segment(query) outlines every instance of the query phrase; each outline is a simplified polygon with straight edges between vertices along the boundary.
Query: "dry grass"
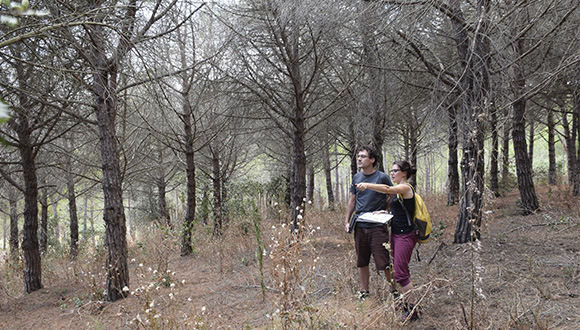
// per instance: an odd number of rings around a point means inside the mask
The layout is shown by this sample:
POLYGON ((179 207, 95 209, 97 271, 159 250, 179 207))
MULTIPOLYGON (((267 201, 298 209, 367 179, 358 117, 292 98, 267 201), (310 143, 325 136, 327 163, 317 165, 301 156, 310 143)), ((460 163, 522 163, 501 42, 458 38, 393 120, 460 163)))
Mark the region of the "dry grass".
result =
POLYGON ((130 243, 131 294, 129 298, 113 303, 102 302, 102 251, 85 250, 75 263, 53 252, 43 259, 45 288, 28 295, 22 293, 21 262, 5 260, 0 270, 0 329, 329 329, 575 329, 580 327, 580 282, 579 203, 565 187, 539 187, 538 194, 543 208, 538 214, 525 217, 518 215, 517 191, 512 191, 505 197, 487 200, 482 240, 473 244, 453 245, 453 231, 457 217, 457 206, 446 208, 444 196, 429 196, 426 200, 435 225, 434 238, 420 248, 422 262, 411 261, 411 273, 423 311, 423 320, 403 325, 382 276, 372 273, 370 298, 362 302, 354 298, 358 285, 352 237, 343 232, 343 214, 308 210, 304 219, 304 236, 298 240, 281 224, 276 212, 261 211, 260 233, 254 232, 252 218, 232 221, 222 237, 212 237, 211 231, 199 225, 194 230, 195 256, 185 258, 179 256, 179 239, 174 233, 155 228, 142 228, 130 243), (256 253, 260 244, 263 249, 263 265, 256 253))

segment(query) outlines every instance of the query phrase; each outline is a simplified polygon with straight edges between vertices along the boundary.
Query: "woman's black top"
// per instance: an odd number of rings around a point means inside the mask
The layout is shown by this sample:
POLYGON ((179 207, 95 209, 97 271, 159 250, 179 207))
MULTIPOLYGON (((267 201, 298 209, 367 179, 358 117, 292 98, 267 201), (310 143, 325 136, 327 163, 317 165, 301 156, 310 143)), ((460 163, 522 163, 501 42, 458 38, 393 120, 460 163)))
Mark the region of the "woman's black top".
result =
MULTIPOLYGON (((390 202, 390 207, 393 217, 391 220, 391 227, 392 233, 397 234, 404 234, 412 232, 414 229, 410 223, 406 213, 401 204, 398 197, 400 195, 395 195, 390 202)), ((413 197, 410 199, 403 199, 404 204, 411 217, 413 216, 415 208, 415 197, 413 191, 413 197)))

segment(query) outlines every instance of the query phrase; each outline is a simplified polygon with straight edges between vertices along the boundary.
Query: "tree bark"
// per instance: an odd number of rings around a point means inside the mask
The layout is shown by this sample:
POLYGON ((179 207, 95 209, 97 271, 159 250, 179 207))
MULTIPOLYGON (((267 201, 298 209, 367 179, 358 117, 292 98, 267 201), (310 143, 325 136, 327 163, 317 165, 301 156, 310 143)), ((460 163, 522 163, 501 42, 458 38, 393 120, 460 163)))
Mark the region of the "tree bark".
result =
POLYGON ((491 111, 490 126, 492 129, 492 140, 490 160, 490 189, 494 195, 494 196, 499 197, 499 131, 497 116, 497 109, 494 105, 491 111))
POLYGON ((573 150, 573 152, 575 155, 575 165, 573 179, 573 195, 577 197, 580 193, 580 93, 577 89, 573 94, 573 128, 573 132, 572 136, 577 138, 577 151, 573 150))
POLYGON ((194 144, 194 136, 191 121, 191 107, 188 98, 183 94, 184 110, 183 117, 185 137, 184 137, 186 161, 187 200, 186 209, 186 214, 182 228, 181 256, 186 256, 192 254, 193 250, 192 243, 192 229, 195 219, 196 197, 196 176, 195 172, 196 168, 195 163, 193 142, 194 144))
POLYGON ((484 113, 489 101, 489 75, 488 66, 489 48, 487 35, 489 0, 478 0, 477 13, 481 20, 481 26, 473 37, 473 49, 471 49, 459 0, 450 0, 450 8, 457 19, 452 21, 462 71, 460 82, 461 93, 460 104, 463 132, 462 136, 463 156, 461 161, 462 179, 462 191, 458 219, 455 234, 454 243, 464 243, 480 237, 479 230, 481 223, 483 195, 484 187, 483 183, 484 167, 484 113))
MULTIPOLYGON (((564 110, 562 112, 562 120, 563 134, 565 142, 565 148, 567 157, 568 177, 568 184, 573 186, 576 170, 576 140, 575 136, 574 125, 570 130, 570 125, 568 117, 568 112, 564 110)), ((572 114, 572 118, 574 117, 572 114)))
MULTIPOLYGON (((502 184, 504 187, 508 184, 509 172, 509 147, 510 137, 511 125, 507 125, 507 121, 504 125, 502 139, 502 159, 501 163, 502 175, 501 174, 502 180, 502 184)), ((507 107, 504 114, 507 120, 509 113, 509 109, 508 111, 507 107)))
POLYGON ((101 154, 102 186, 104 201, 103 217, 105 225, 107 253, 105 266, 106 272, 106 300, 115 301, 126 297, 129 292, 122 289, 129 286, 129 271, 127 263, 126 220, 124 211, 122 191, 121 172, 119 164, 119 153, 118 140, 115 127, 117 108, 117 69, 115 64, 109 62, 106 56, 108 52, 104 47, 105 34, 101 26, 93 25, 88 28, 96 41, 90 49, 93 74, 93 90, 96 98, 95 106, 101 154))
MULTIPOLYGON (((72 259, 76 258, 78 254, 78 245, 79 235, 78 216, 77 211, 76 196, 74 176, 72 169, 73 165, 70 155, 67 155, 66 165, 67 167, 66 179, 67 185, 67 193, 69 208, 70 232, 70 254, 72 259)), ((72 140, 69 146, 69 152, 72 152, 72 140)))
POLYGON ((514 71, 515 75, 513 83, 514 97, 515 101, 513 104, 513 125, 512 134, 515 154, 517 178, 522 204, 522 212, 525 214, 530 214, 538 210, 539 206, 532 178, 532 171, 531 164, 527 150, 525 132, 525 123, 526 101, 524 94, 526 80, 523 70, 524 39, 522 37, 514 41, 513 45, 516 58, 514 71))
POLYGON ((223 204, 221 191, 222 191, 221 179, 220 164, 220 156, 218 148, 211 148, 212 160, 212 177, 213 189, 214 211, 214 235, 221 235, 223 226, 222 209, 222 204, 223 204))
POLYGON ((528 152, 528 156, 530 164, 530 168, 532 169, 532 174, 533 172, 533 158, 534 152, 533 147, 534 149, 535 129, 535 121, 532 115, 530 115, 529 118, 529 136, 528 140, 529 140, 528 152))
POLYGON ((168 228, 172 228, 171 218, 169 212, 167 208, 166 191, 166 187, 165 168, 164 164, 162 148, 160 146, 158 149, 158 165, 159 163, 157 178, 156 177, 157 189, 157 200, 159 211, 159 219, 161 224, 167 226, 168 228))
POLYGON ((548 137, 549 164, 548 176, 549 180, 549 185, 556 185, 557 181, 556 170, 557 172, 556 166, 556 162, 555 139, 555 131, 554 112, 551 106, 548 109, 547 119, 548 137))
POLYGON ((15 192, 9 192, 10 224, 10 237, 9 239, 10 253, 12 257, 17 257, 19 250, 19 244, 18 213, 18 199, 15 192))
POLYGON ((306 196, 308 201, 314 201, 314 197, 315 179, 315 173, 314 166, 309 164, 307 172, 308 177, 307 182, 307 192, 306 196))
POLYGON ((40 248, 41 252, 45 253, 47 249, 48 231, 48 209, 49 205, 48 200, 48 194, 47 189, 42 189, 40 200, 41 208, 40 231, 40 248))
POLYGON ((332 179, 332 175, 330 157, 329 149, 330 147, 328 143, 324 143, 326 144, 323 150, 323 165, 324 169, 325 179, 327 194, 329 209, 334 212, 335 206, 335 202, 333 190, 332 179))
POLYGON ((25 288, 27 293, 33 292, 42 288, 41 273, 42 275, 40 248, 38 238, 38 193, 36 167, 34 157, 34 152, 30 135, 30 128, 27 120, 23 115, 19 115, 17 129, 18 138, 20 142, 18 146, 21 157, 21 163, 23 171, 24 195, 24 219, 22 249, 25 261, 24 274, 25 288))
POLYGON ((449 132, 448 133, 448 163, 447 180, 446 184, 447 188, 447 205, 450 206, 456 204, 459 200, 459 191, 460 187, 459 176, 458 143, 458 134, 457 111, 457 105, 453 104, 448 107, 449 132))

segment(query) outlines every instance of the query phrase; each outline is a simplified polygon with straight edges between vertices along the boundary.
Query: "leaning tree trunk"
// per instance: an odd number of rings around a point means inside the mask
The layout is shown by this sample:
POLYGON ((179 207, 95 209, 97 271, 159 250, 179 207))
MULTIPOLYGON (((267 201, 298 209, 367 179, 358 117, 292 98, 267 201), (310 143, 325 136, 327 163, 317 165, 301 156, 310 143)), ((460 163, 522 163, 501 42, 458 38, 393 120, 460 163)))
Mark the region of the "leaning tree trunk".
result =
POLYGON ((538 210, 539 206, 532 178, 532 172, 531 163, 527 151, 525 132, 525 122, 526 100, 523 94, 525 86, 525 77, 523 71, 523 47, 524 41, 523 37, 514 42, 514 52, 517 59, 515 63, 515 74, 514 89, 515 93, 514 97, 516 101, 513 104, 513 128, 512 133, 516 164, 517 180, 524 214, 529 214, 538 210))

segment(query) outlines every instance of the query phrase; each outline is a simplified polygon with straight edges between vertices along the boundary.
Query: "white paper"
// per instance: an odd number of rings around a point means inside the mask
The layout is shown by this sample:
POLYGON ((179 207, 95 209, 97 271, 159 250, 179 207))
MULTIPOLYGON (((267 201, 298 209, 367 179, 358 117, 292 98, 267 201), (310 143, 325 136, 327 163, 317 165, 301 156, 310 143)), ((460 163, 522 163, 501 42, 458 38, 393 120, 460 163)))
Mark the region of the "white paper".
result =
POLYGON ((386 213, 380 213, 368 212, 362 214, 358 216, 357 221, 362 222, 369 222, 386 224, 390 221, 393 216, 392 214, 386 213))

